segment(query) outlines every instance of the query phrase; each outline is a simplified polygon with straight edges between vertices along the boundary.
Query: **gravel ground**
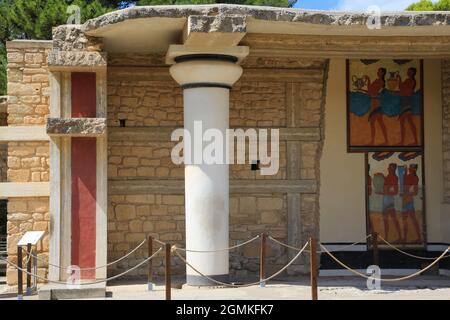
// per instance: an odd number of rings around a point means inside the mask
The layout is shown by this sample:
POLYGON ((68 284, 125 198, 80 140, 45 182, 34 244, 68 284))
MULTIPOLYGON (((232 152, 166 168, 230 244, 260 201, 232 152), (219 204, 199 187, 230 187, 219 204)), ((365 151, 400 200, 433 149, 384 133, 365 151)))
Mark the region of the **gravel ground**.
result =
MULTIPOLYGON (((330 300, 396 300, 400 299, 413 300, 450 300, 450 277, 427 277, 423 276, 418 278, 398 283, 390 283, 386 285, 382 285, 381 290, 368 290, 364 279, 349 277, 320 277, 318 291, 319 299, 330 300)), ((309 300, 311 296, 308 278, 299 280, 285 279, 285 281, 270 282, 264 289, 257 286, 242 288, 200 288, 183 286, 182 289, 172 289, 172 300, 179 300, 257 300, 309 300)), ((154 291, 148 293, 146 284, 129 282, 119 282, 107 287, 110 296, 105 300, 162 300, 165 296, 164 286, 158 281, 154 291)), ((37 299, 37 295, 30 297, 24 297, 24 300, 37 299)))

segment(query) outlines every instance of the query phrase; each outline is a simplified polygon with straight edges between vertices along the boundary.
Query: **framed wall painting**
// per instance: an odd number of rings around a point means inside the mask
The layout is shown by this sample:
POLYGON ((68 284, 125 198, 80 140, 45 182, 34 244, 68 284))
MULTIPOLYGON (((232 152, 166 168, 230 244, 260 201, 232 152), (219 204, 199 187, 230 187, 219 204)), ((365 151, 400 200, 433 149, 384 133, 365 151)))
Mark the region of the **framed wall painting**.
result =
POLYGON ((347 60, 347 136, 348 152, 354 152, 420 149, 423 145, 423 61, 418 59, 407 60, 391 59, 372 60, 356 59, 347 60))
MULTIPOLYGON (((424 247, 426 243, 425 198, 424 161, 422 152, 413 151, 399 152, 384 151, 380 152, 366 152, 366 204, 368 233, 376 232, 389 242, 395 245, 415 247, 424 247)), ((380 239, 379 244, 385 244, 380 239)))

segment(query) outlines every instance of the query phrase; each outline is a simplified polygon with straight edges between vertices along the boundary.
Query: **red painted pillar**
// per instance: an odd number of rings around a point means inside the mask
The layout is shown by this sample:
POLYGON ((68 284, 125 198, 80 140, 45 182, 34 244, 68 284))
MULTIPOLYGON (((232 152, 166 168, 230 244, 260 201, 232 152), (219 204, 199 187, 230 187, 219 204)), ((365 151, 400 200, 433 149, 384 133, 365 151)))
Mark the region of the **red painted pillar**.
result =
MULTIPOLYGON (((81 268, 91 268, 95 267, 96 259, 96 138, 78 138, 72 138, 71 145, 71 168, 72 182, 71 186, 72 192, 71 199, 72 203, 71 216, 72 225, 71 230, 72 236, 71 259, 73 265, 77 265, 81 268)), ((72 73, 72 118, 83 118, 96 117, 96 77, 95 73, 72 73)), ((82 279, 91 279, 95 278, 95 270, 87 270, 80 273, 82 279)))

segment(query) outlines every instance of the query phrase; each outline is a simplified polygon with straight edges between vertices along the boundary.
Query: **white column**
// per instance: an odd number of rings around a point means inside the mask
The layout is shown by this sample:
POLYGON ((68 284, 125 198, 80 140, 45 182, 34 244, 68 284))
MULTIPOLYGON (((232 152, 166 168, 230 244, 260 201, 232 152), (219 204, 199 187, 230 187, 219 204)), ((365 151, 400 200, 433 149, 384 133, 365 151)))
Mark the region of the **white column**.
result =
MULTIPOLYGON (((197 144, 199 131, 194 129, 195 124, 201 123, 203 133, 209 129, 216 129, 220 131, 225 142, 225 134, 229 124, 229 90, 242 74, 242 68, 236 64, 237 59, 233 57, 220 55, 202 55, 181 56, 175 59, 177 63, 171 67, 171 75, 184 89, 184 125, 191 135, 192 157, 192 164, 185 164, 186 248, 197 250, 215 250, 229 247, 229 169, 227 164, 207 164, 194 157, 199 148, 202 155, 203 148, 211 142, 197 144)), ((220 251, 212 253, 187 253, 187 260, 201 272, 217 280, 228 281, 229 269, 229 251, 220 251)), ((192 285, 212 285, 212 282, 200 276, 192 268, 187 267, 187 284, 192 285)), ((224 148, 223 162, 227 155, 224 148)))

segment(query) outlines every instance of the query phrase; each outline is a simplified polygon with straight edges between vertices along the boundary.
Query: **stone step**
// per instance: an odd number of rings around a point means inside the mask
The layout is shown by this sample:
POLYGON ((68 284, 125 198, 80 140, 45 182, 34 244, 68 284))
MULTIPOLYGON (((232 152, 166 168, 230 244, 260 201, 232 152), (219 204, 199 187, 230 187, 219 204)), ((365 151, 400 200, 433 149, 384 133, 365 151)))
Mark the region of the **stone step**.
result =
POLYGON ((106 298, 106 283, 100 283, 98 284, 86 285, 82 285, 77 288, 70 287, 66 285, 60 284, 50 284, 46 285, 39 289, 38 296, 39 294, 39 300, 52 300, 75 299, 106 298))

